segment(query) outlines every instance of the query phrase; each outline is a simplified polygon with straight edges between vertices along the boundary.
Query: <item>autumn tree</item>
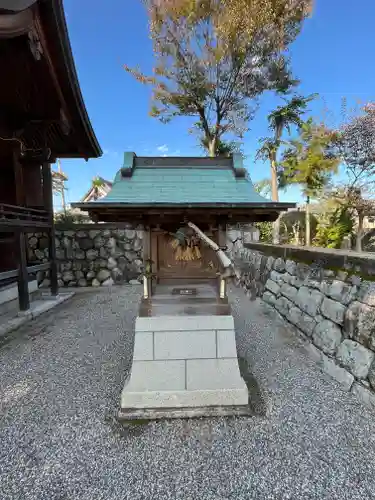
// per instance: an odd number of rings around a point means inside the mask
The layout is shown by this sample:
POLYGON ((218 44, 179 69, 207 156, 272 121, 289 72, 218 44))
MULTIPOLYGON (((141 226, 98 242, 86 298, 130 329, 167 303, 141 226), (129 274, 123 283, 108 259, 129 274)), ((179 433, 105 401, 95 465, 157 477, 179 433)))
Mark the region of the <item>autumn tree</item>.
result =
POLYGON ((289 43, 288 38, 290 30, 299 31, 301 21, 312 13, 313 0, 154 0, 153 3, 163 15, 167 15, 177 18, 187 16, 194 18, 211 15, 218 37, 223 40, 228 41, 235 39, 245 44, 250 40, 257 37, 260 29, 266 32, 272 37, 275 44, 280 47, 286 47, 289 43))
POLYGON ((340 131, 339 144, 340 154, 345 164, 346 170, 349 180, 349 185, 352 186, 366 182, 375 174, 375 103, 370 103, 364 106, 362 114, 354 118, 348 123, 343 126, 340 131))
POLYGON ((337 134, 331 131, 324 126, 315 124, 311 118, 300 128, 300 133, 298 138, 290 141, 290 146, 284 151, 281 163, 282 171, 282 185, 295 184, 300 185, 306 200, 306 233, 305 244, 309 247, 311 243, 310 226, 310 200, 316 198, 322 194, 324 188, 328 186, 332 174, 337 172, 340 160, 336 152, 335 146, 337 138, 337 134))
POLYGON ((347 178, 347 183, 336 190, 335 196, 342 204, 356 212, 357 219, 356 238, 356 251, 362 251, 362 240, 365 235, 364 224, 364 220, 366 216, 375 214, 374 185, 375 177, 375 103, 369 103, 364 106, 361 114, 355 117, 348 123, 341 127, 338 145, 340 154, 345 167, 347 178))
MULTIPOLYGON (((219 138, 216 145, 216 152, 215 156, 223 156, 227 157, 231 156, 236 153, 241 153, 243 156, 243 151, 241 143, 233 140, 224 140, 219 138)), ((200 140, 200 145, 203 151, 205 152, 209 151, 209 141, 205 135, 201 135, 200 140)))
POLYGON ((146 76, 138 69, 124 67, 142 83, 151 85, 153 89, 153 102, 150 114, 165 123, 178 116, 189 116, 194 119, 193 130, 198 132, 201 144, 205 146, 211 157, 220 153, 220 146, 229 138, 241 138, 248 129, 256 108, 256 98, 268 89, 283 93, 287 92, 296 82, 292 77, 288 58, 285 54, 285 50, 298 34, 303 21, 308 14, 307 7, 311 2, 307 0, 263 0, 241 1, 203 0, 198 2, 194 0, 144 0, 150 20, 150 31, 154 49, 156 64, 152 76, 146 76))
POLYGON ((343 184, 337 187, 332 191, 331 195, 338 205, 342 213, 348 213, 353 221, 355 219, 355 247, 356 251, 362 251, 362 243, 363 239, 366 234, 366 230, 364 226, 364 221, 367 216, 375 216, 375 201, 373 195, 373 189, 371 189, 371 181, 368 187, 363 183, 352 186, 347 184, 343 184))

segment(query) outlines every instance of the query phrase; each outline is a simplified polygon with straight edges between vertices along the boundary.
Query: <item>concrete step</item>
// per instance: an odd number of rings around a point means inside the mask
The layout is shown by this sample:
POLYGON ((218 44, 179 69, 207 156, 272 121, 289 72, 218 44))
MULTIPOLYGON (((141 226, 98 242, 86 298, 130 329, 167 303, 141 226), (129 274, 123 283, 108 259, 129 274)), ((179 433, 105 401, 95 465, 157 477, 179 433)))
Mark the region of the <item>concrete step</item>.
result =
POLYGON ((201 315, 203 316, 170 316, 143 318, 137 318, 133 362, 131 373, 126 381, 121 397, 121 417, 138 414, 139 409, 150 415, 161 410, 165 412, 169 409, 178 409, 180 417, 185 410, 190 415, 193 408, 202 413, 204 408, 243 407, 248 406, 248 391, 245 383, 240 374, 237 357, 233 316, 201 315))

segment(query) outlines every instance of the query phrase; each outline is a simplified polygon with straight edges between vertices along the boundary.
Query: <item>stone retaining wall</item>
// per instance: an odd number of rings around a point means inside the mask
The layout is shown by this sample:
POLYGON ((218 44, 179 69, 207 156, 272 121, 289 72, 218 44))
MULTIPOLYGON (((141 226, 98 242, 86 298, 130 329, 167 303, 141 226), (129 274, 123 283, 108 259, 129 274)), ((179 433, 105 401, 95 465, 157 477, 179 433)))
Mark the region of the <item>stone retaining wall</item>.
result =
POLYGON ((375 408, 375 256, 353 252, 286 246, 276 246, 257 243, 243 245, 239 244, 230 247, 236 266, 237 284, 241 285, 252 299, 259 296, 285 319, 292 324, 308 343, 308 349, 321 368, 341 383, 343 388, 354 393, 366 404, 375 408))
MULTIPOLYGON (((60 287, 111 285, 115 283, 122 283, 136 280, 142 272, 143 258, 143 231, 141 227, 133 229, 129 226, 122 227, 99 224, 78 225, 76 230, 70 229, 66 230, 62 227, 56 227, 56 253, 58 264, 58 278, 60 287)), ((48 261, 48 238, 46 234, 40 233, 30 233, 28 240, 28 260, 30 265, 48 261)), ((49 286, 49 272, 39 272, 37 276, 38 284, 42 286, 49 286)))
MULTIPOLYGON (((142 271, 143 259, 143 231, 141 225, 134 230, 130 224, 89 224, 74 224, 75 228, 56 225, 56 252, 58 264, 58 271, 59 287, 92 286, 108 285, 127 282, 138 279, 142 271)), ((48 261, 48 235, 40 232, 28 234, 28 264, 31 265, 48 261)), ((245 224, 239 231, 228 226, 228 233, 234 238, 239 237, 247 241, 259 241, 259 231, 255 228, 245 224)), ((50 284, 48 272, 39 272, 36 277, 39 285, 47 288, 50 284)))

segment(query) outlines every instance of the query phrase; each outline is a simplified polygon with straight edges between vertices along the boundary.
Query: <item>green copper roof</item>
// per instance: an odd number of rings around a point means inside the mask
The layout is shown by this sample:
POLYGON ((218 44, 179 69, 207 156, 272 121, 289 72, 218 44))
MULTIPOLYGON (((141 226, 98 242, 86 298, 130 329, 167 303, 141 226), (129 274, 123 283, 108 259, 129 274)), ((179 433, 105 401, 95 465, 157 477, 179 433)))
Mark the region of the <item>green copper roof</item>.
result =
POLYGON ((103 198, 94 202, 98 204, 193 204, 197 203, 202 204, 256 204, 273 203, 258 194, 255 190, 249 176, 242 167, 242 157, 236 155, 232 158, 151 158, 137 157, 132 153, 124 153, 124 167, 117 172, 111 191, 103 198))

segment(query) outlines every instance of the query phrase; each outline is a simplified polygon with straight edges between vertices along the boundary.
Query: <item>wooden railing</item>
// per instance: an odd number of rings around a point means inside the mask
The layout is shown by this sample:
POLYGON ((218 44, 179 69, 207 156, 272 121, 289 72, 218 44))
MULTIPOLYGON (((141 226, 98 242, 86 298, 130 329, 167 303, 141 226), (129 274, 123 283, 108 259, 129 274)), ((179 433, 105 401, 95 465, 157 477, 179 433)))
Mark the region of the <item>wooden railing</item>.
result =
POLYGON ((0 226, 34 227, 46 227, 50 226, 50 220, 48 212, 44 210, 20 206, 5 204, 0 204, 0 226))
MULTIPOLYGON (((27 267, 27 271, 28 275, 36 273, 39 271, 46 271, 50 269, 50 263, 49 262, 27 267)), ((1 282, 9 280, 13 278, 17 278, 19 274, 19 269, 15 269, 13 270, 2 272, 0 272, 0 284, 2 283, 1 282)))

